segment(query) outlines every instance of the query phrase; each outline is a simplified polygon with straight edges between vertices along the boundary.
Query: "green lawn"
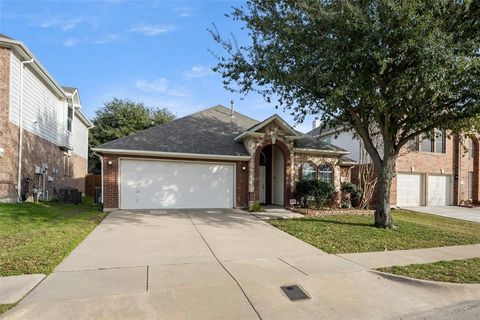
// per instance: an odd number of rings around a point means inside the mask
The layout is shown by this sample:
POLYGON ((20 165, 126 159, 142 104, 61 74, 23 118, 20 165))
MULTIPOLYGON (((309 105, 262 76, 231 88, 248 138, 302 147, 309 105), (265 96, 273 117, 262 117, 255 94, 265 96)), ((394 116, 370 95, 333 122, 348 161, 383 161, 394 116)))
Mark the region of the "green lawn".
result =
POLYGON ((5 312, 14 307, 17 304, 0 304, 0 315, 5 312))
POLYGON ((11 204, 0 204, 0 276, 40 273, 50 273, 101 221, 105 215, 97 206, 93 205, 91 199, 86 199, 81 205, 68 205, 55 202, 11 204))
POLYGON ((480 258, 476 258, 472 259, 447 261, 442 261, 426 264, 416 264, 398 267, 380 268, 379 271, 415 278, 427 280, 458 283, 480 283, 480 258))
POLYGON ((271 224, 292 235, 329 253, 349 253, 436 247, 480 243, 480 224, 458 220, 422 213, 400 210, 393 210, 394 224, 398 227, 394 229, 381 229, 373 227, 373 215, 338 215, 319 217, 310 217, 286 220, 269 220, 271 224))

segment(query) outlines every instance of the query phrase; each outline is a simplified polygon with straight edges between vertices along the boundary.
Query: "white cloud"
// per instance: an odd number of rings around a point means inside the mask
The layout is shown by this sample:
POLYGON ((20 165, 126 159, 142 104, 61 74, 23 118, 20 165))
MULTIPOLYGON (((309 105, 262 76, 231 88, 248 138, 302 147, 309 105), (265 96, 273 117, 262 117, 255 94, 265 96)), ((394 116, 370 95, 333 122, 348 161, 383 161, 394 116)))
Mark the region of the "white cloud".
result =
POLYGON ((93 44, 104 44, 114 42, 118 40, 120 38, 118 34, 108 34, 108 35, 102 38, 97 39, 92 41, 93 44))
POLYGON ((138 89, 148 92, 156 93, 161 92, 166 92, 168 88, 168 81, 164 78, 160 78, 152 81, 144 80, 137 80, 135 84, 138 89))
POLYGON ((63 31, 66 31, 74 28, 83 20, 82 18, 78 18, 68 19, 57 17, 50 17, 50 18, 40 23, 40 27, 43 28, 48 28, 53 27, 58 28, 63 31))
POLYGON ((178 7, 180 8, 175 8, 173 11, 180 17, 190 17, 194 16, 194 11, 192 8, 186 7, 178 7))
POLYGON ((76 46, 81 42, 78 39, 74 38, 70 38, 66 39, 66 40, 62 42, 62 46, 63 45, 67 47, 72 47, 76 46))
POLYGON ((174 30, 174 27, 169 25, 151 25, 149 26, 141 26, 130 29, 130 32, 135 32, 140 33, 146 36, 155 36, 167 33, 168 32, 174 30))
POLYGON ((189 97, 190 95, 190 91, 182 87, 178 87, 178 88, 169 89, 167 93, 171 96, 182 97, 189 97))
POLYGON ((213 74, 213 72, 210 67, 206 66, 196 65, 194 66, 192 66, 190 70, 183 72, 184 76, 190 79, 193 78, 199 78, 207 76, 213 74))

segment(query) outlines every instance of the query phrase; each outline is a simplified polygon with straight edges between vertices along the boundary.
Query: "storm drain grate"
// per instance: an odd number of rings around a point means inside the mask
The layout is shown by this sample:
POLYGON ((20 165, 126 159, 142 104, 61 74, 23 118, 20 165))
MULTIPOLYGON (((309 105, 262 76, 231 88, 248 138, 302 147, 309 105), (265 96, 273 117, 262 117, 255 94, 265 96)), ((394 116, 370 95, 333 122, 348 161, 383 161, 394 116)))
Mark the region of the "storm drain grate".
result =
POLYGON ((282 290, 291 301, 305 300, 311 298, 297 285, 286 285, 288 286, 284 286, 280 287, 282 290))

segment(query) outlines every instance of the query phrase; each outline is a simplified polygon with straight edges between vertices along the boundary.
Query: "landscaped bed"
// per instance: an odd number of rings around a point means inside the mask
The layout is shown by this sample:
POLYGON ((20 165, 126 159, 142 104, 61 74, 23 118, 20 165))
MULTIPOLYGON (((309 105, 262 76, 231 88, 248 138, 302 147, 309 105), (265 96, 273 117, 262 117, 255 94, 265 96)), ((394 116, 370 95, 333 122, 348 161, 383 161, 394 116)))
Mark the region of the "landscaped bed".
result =
POLYGON ((377 269, 380 271, 419 279, 437 281, 457 283, 480 283, 480 258, 475 258, 473 259, 447 261, 442 261, 426 264, 416 264, 405 266, 399 266, 377 269))
POLYGON ((103 219, 105 215, 97 206, 92 204, 91 198, 78 205, 70 205, 54 202, 11 204, 0 204, 0 276, 41 273, 50 273, 103 219))
POLYGON ((373 227, 373 215, 346 214, 312 217, 284 220, 270 220, 269 223, 286 232, 320 249, 332 254, 343 253, 370 252, 376 251, 425 248, 480 243, 480 224, 421 213, 403 210, 392 210, 396 229, 381 229, 373 227))

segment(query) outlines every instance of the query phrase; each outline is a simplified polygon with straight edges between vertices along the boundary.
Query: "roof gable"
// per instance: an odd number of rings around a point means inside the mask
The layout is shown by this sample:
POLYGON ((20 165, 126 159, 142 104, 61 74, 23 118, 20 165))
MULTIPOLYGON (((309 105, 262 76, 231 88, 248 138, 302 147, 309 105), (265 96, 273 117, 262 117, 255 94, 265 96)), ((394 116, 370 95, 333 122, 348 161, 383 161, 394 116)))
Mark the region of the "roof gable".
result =
POLYGON ((298 136, 303 135, 297 131, 278 115, 275 114, 270 117, 260 122, 249 128, 236 137, 234 140, 239 141, 246 137, 253 136, 260 136, 263 134, 262 130, 270 124, 274 122, 282 129, 285 131, 286 135, 294 136, 298 136))

